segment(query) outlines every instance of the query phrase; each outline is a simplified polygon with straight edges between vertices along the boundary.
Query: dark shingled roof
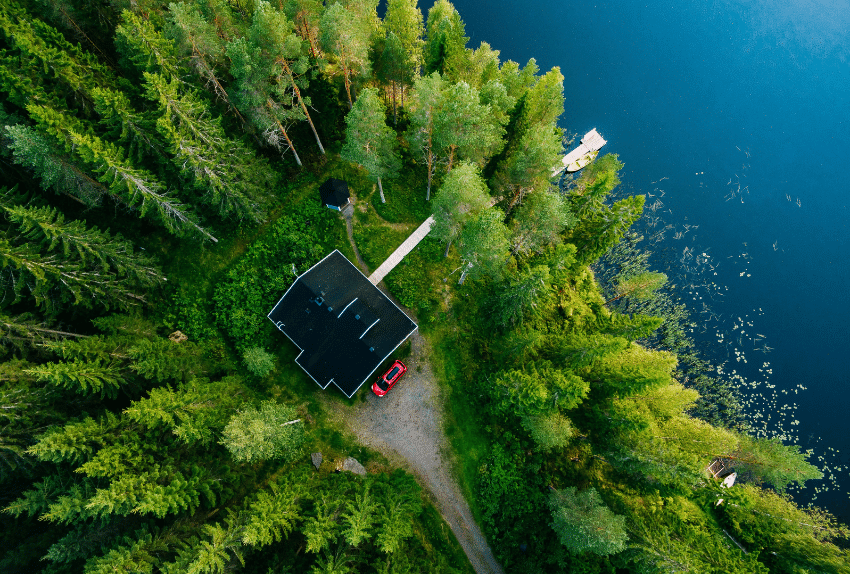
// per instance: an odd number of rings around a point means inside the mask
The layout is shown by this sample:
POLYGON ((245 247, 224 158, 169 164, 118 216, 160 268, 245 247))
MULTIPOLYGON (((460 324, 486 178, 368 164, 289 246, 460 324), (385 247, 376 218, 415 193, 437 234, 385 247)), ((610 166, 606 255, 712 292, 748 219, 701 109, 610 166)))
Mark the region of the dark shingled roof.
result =
POLYGON ((337 207, 341 207, 347 204, 350 197, 348 185, 345 181, 333 178, 330 178, 319 188, 322 205, 329 205, 337 207))
POLYGON ((392 352, 417 329, 417 325, 374 285, 337 249, 296 279, 267 317, 302 351, 295 360, 323 390, 332 382, 350 398, 392 352))

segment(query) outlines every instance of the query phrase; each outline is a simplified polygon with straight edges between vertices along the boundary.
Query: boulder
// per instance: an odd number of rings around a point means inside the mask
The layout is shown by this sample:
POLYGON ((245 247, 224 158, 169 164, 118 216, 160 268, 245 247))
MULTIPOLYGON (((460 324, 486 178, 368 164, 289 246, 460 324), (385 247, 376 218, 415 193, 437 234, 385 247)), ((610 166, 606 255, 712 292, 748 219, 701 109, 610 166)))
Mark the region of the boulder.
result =
POLYGON ((318 471, 322 462, 323 458, 321 452, 311 453, 311 459, 313 464, 318 471))
POLYGON ((364 476, 366 475, 366 470, 357 460, 352 457, 345 458, 343 465, 343 470, 346 471, 352 472, 359 475, 364 476))

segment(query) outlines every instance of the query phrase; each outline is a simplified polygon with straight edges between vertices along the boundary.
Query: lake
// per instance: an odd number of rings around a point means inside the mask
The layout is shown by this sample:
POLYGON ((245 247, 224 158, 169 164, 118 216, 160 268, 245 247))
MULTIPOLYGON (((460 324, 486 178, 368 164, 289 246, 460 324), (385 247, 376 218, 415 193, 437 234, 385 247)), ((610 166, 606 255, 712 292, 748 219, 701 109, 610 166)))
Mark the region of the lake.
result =
POLYGON ((645 235, 659 254, 657 262, 687 301, 700 327, 696 335, 711 358, 724 363, 723 372, 746 383, 755 425, 814 451, 813 461, 828 474, 823 481, 812 481, 799 500, 811 500, 850 520, 850 434, 848 430, 848 372, 850 268, 848 264, 848 185, 844 178, 850 151, 850 0, 791 0, 782 4, 768 0, 722 0, 672 3, 653 0, 639 2, 460 0, 453 2, 464 20, 471 47, 486 41, 506 59, 524 63, 533 56, 543 72, 558 65, 565 77, 566 110, 560 126, 580 136, 594 127, 609 141, 601 153, 617 153, 626 166, 620 175, 626 192, 647 195, 645 235))

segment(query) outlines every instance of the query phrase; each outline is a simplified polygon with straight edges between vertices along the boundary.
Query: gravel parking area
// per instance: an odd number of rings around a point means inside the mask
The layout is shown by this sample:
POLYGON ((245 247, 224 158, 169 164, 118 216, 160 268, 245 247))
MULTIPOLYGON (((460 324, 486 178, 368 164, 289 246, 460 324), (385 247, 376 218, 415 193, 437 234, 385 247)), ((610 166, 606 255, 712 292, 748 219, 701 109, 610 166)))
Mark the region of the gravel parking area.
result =
POLYGON ((365 385, 359 392, 368 394, 367 400, 347 409, 330 409, 362 443, 382 453, 391 460, 409 469, 432 496, 438 509, 451 528, 478 574, 503 574, 503 570, 496 560, 482 533, 474 521, 470 510, 451 472, 448 460, 444 455, 448 450, 448 443, 443 432, 442 415, 443 400, 428 360, 431 350, 426 341, 417 331, 412 338, 412 355, 405 361, 409 370, 385 397, 379 398, 365 385))

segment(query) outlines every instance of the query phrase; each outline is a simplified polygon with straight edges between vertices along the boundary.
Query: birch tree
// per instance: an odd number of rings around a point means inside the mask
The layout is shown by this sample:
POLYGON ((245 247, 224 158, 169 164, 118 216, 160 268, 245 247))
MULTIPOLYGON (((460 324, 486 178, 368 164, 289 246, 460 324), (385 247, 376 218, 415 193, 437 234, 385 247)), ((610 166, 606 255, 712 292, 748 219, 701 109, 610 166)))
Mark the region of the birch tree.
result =
POLYGON ((485 276, 495 279, 500 277, 509 256, 509 233, 504 223, 504 213, 496 207, 488 207, 482 210, 465 225, 458 238, 458 248, 462 259, 466 264, 458 282, 462 284, 467 275, 471 274, 474 278, 485 276))
POLYGON ((423 51, 424 41, 422 37, 424 33, 423 16, 421 11, 417 6, 417 0, 388 0, 385 16, 383 22, 388 34, 393 33, 398 38, 412 65, 414 75, 418 76, 420 70, 424 63, 424 55, 423 51))
POLYGON ((437 168, 440 155, 439 145, 436 138, 436 119, 442 99, 442 92, 445 88, 445 82, 437 71, 427 76, 415 80, 412 96, 410 119, 410 126, 405 134, 405 138, 411 147, 423 161, 426 167, 427 175, 426 201, 430 200, 432 180, 437 168))
POLYGON ((557 491, 550 493, 549 504, 553 518, 552 526, 562 544, 571 552, 577 554, 589 552, 603 556, 620 552, 626 548, 627 534, 624 516, 615 515, 604 503, 598 493, 593 487, 580 492, 573 486, 557 491))
POLYGON ((432 204, 432 214, 434 218, 434 223, 429 234, 446 243, 445 257, 451 245, 460 235, 465 225, 475 216, 489 205, 490 198, 486 185, 472 164, 464 162, 447 175, 432 204))
POLYGON ((386 115, 382 104, 373 87, 362 90, 360 97, 346 117, 346 140, 341 152, 341 157, 364 168, 372 179, 377 181, 382 204, 386 202, 382 185, 382 178, 394 178, 402 165, 395 149, 397 143, 395 132, 386 125, 386 115))

